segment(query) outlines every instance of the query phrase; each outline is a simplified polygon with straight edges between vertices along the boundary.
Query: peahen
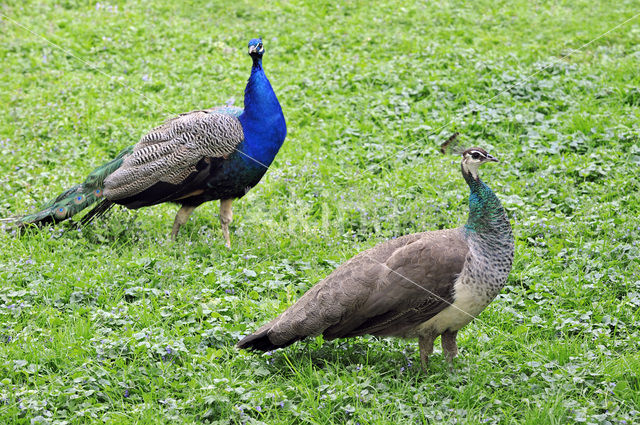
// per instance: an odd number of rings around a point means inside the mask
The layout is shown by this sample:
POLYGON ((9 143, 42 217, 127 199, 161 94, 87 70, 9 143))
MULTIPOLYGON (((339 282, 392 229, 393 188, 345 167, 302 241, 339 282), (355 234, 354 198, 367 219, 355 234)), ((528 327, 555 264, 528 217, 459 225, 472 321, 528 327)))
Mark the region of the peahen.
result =
POLYGON ((138 143, 123 150, 116 158, 92 171, 84 182, 65 191, 48 203, 39 212, 14 219, 18 225, 54 223, 68 219, 93 204, 98 203, 82 220, 83 224, 102 214, 116 203, 132 209, 168 202, 180 204, 171 233, 173 239, 195 208, 207 201, 220 199, 220 221, 226 245, 230 247, 229 224, 232 219, 232 200, 243 196, 260 181, 277 154, 286 137, 286 124, 281 107, 262 67, 264 49, 262 39, 252 39, 247 46, 253 62, 251 73, 245 89, 244 108, 226 106, 184 113, 170 119, 141 138, 138 143))
POLYGON ((458 228, 412 234, 384 242, 353 257, 308 291, 290 308, 252 334, 245 337, 237 344, 238 348, 266 351, 287 346, 306 337, 322 334, 327 340, 368 334, 409 338, 418 338, 422 367, 426 371, 429 356, 433 351, 434 340, 441 335, 443 351, 449 361, 457 355, 456 333, 479 314, 497 295, 505 283, 512 266, 514 251, 514 240, 508 218, 499 200, 489 187, 479 179, 478 169, 481 164, 498 160, 480 148, 471 148, 463 151, 461 166, 463 176, 470 188, 469 215, 466 225, 458 228))

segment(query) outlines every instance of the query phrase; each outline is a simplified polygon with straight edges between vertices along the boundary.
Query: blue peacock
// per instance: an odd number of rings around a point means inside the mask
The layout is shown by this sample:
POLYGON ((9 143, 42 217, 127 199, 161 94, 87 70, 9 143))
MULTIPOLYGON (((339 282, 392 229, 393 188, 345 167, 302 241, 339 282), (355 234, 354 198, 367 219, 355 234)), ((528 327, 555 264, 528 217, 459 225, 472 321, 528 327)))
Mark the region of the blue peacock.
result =
POLYGON ((240 198, 259 182, 276 156, 286 137, 286 123, 281 107, 262 66, 262 60, 265 49, 260 38, 249 41, 248 52, 253 62, 250 76, 245 89, 244 108, 225 106, 181 114, 170 119, 141 138, 139 142, 121 151, 116 158, 92 171, 84 182, 66 190, 35 213, 16 218, 15 222, 19 225, 54 223, 68 219, 93 204, 98 204, 82 218, 82 225, 103 214, 116 204, 132 209, 170 202, 182 205, 176 215, 171 235, 174 239, 195 208, 207 201, 220 200, 220 220, 226 246, 230 247, 229 225, 232 220, 232 201, 240 198))

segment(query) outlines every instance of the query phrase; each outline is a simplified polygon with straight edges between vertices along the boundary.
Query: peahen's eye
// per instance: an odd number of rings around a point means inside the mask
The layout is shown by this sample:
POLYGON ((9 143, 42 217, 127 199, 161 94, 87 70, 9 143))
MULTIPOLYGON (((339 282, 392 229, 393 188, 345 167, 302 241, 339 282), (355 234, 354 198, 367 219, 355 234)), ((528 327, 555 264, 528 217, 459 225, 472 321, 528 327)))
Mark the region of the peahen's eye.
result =
POLYGON ((480 154, 478 152, 474 152, 473 154, 472 152, 472 158, 474 159, 478 159, 480 158, 480 154))

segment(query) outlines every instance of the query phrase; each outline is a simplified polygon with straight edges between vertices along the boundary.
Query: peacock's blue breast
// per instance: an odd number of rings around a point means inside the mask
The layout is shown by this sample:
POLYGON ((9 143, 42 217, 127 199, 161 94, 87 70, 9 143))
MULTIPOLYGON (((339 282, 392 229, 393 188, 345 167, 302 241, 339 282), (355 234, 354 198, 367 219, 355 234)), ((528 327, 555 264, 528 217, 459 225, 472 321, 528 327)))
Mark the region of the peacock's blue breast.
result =
POLYGON ((212 173, 207 180, 207 192, 211 199, 226 199, 243 197, 250 189, 257 185, 268 169, 261 164, 249 158, 242 153, 242 146, 239 146, 237 151, 230 155, 226 160, 222 161, 219 165, 212 173))

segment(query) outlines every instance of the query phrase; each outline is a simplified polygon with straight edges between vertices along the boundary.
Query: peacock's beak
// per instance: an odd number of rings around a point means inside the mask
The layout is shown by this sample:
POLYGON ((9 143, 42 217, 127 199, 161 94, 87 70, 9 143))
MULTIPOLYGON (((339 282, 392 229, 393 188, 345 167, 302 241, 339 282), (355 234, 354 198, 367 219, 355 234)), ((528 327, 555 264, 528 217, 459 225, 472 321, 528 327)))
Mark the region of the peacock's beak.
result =
POLYGON ((256 53, 257 51, 256 47, 255 45, 251 45, 250 47, 249 45, 249 49, 248 53, 251 55, 252 53, 256 53))

